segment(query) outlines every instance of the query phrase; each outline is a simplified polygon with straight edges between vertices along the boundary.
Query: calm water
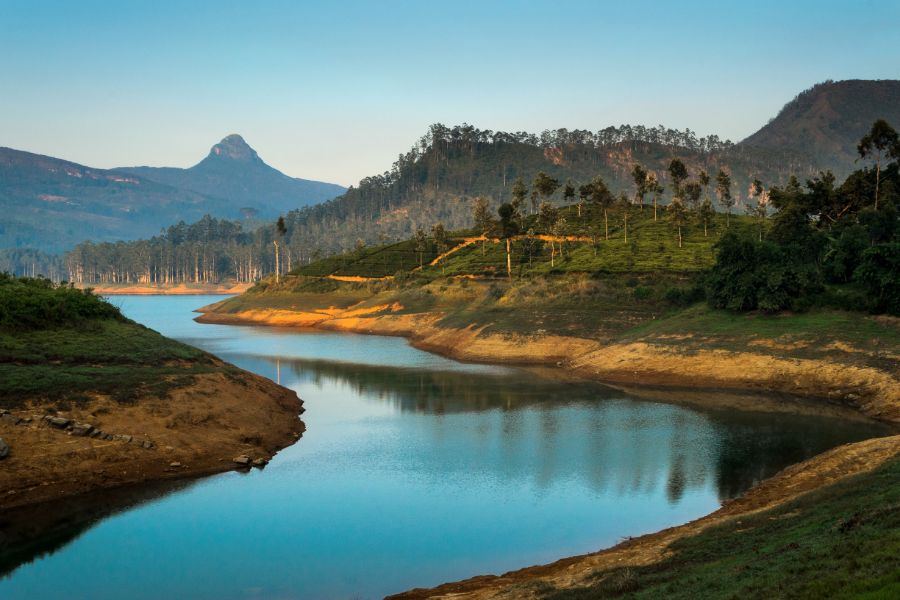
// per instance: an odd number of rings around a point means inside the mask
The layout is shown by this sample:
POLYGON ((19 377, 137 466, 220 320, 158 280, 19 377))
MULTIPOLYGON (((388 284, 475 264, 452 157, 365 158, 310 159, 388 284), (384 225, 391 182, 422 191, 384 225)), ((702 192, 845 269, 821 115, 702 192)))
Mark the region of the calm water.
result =
POLYGON ((233 363, 291 386, 305 400, 307 432, 298 443, 280 453, 264 471, 222 474, 195 482, 104 494, 55 507, 53 515, 29 513, 5 520, 4 525, 58 521, 1 561, 9 573, 0 582, 0 599, 51 598, 368 598, 488 572, 499 572, 608 546, 625 537, 653 531, 704 515, 765 476, 834 445, 881 433, 873 427, 821 419, 706 411, 636 400, 601 386, 547 381, 517 369, 462 364, 413 349, 403 339, 326 333, 300 333, 270 328, 199 325, 190 311, 219 297, 133 297, 113 299, 131 317, 165 334, 207 349, 233 363))

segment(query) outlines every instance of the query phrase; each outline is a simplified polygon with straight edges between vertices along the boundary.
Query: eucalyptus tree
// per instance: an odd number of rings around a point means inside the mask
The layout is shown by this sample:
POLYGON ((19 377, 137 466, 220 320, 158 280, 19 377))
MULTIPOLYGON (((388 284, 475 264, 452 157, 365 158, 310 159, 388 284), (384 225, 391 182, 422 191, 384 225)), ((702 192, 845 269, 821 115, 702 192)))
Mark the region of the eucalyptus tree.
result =
POLYGON ((472 206, 474 223, 476 229, 480 234, 482 238, 482 256, 485 252, 486 238, 492 227, 493 223, 488 206, 488 200, 484 197, 480 196, 474 198, 472 206))
POLYGON ((418 254, 418 260, 420 269, 423 265, 423 257, 428 248, 426 233, 421 229, 417 229, 414 235, 415 252, 418 254))
POLYGON ((598 174, 591 183, 591 202, 603 211, 604 218, 605 238, 607 241, 609 239, 608 226, 608 211, 615 199, 604 180, 598 174))
MULTIPOLYGON (((431 229, 432 238, 435 244, 438 256, 442 256, 448 249, 448 237, 444 226, 442 223, 434 224, 431 229)), ((441 261, 442 275, 444 272, 445 266, 443 261, 441 261)))
POLYGON ((766 194, 763 185, 759 179, 754 179, 751 185, 749 197, 755 202, 747 206, 746 212, 757 219, 759 228, 759 241, 762 241, 763 225, 765 219, 767 215, 767 211, 766 194))
POLYGON ((730 214, 732 206, 732 196, 731 189, 732 183, 730 175, 724 170, 720 169, 717 174, 716 179, 716 192, 719 204, 726 210, 726 227, 730 227, 730 214))
POLYGON ((688 212, 681 198, 679 197, 674 197, 667 208, 669 215, 669 219, 671 223, 677 229, 678 243, 680 249, 682 246, 682 228, 688 223, 688 212))
POLYGON ((623 225, 624 229, 624 241, 627 245, 628 237, 628 219, 630 206, 631 204, 626 193, 622 192, 617 202, 618 207, 622 214, 623 225))
POLYGON ((563 194, 564 203, 567 205, 571 205, 574 201, 576 191, 574 186, 571 181, 566 183, 564 187, 563 194))
POLYGON ((579 196, 579 200, 577 208, 578 210, 578 217, 581 218, 582 214, 583 207, 587 199, 591 196, 592 192, 592 187, 589 182, 588 184, 580 185, 578 189, 579 196))
POLYGON ((512 199, 511 204, 516 211, 520 211, 524 208, 526 199, 528 195, 528 188, 520 177, 514 183, 511 190, 512 199))
POLYGON ((654 221, 657 221, 657 210, 659 197, 664 193, 664 189, 658 180, 657 175, 651 172, 648 176, 648 192, 652 193, 653 203, 653 207, 654 221))
POLYGON ((711 182, 711 179, 709 175, 705 170, 701 169, 698 175, 698 182, 702 187, 704 192, 704 196, 705 200, 709 201, 709 186, 711 182))
POLYGON ((497 214, 500 218, 500 237, 506 241, 506 276, 512 280, 512 250, 510 247, 510 239, 518 232, 519 228, 517 221, 519 216, 515 206, 508 202, 500 205, 497 210, 497 214))
POLYGON ((707 237, 708 233, 708 226, 715 214, 715 211, 709 198, 706 198, 700 205, 697 213, 698 219, 703 224, 704 237, 707 237))
POLYGON ((555 234, 556 226, 559 220, 559 210, 548 202, 544 201, 541 205, 539 211, 539 222, 546 233, 551 237, 549 242, 551 247, 551 267, 556 266, 554 265, 555 253, 555 243, 552 237, 555 234))
POLYGON ((683 195, 688 209, 695 212, 699 206, 699 202, 702 192, 701 184, 697 182, 689 182, 683 185, 683 195))
POLYGON ((676 158, 671 160, 667 170, 670 176, 673 194, 673 198, 682 198, 682 189, 683 183, 688 179, 688 171, 683 162, 680 159, 676 158))
POLYGON ((631 175, 635 185, 635 201, 639 204, 641 212, 643 211, 644 201, 644 195, 648 192, 649 185, 648 172, 643 166, 636 162, 632 168, 631 175))
POLYGON ((542 171, 538 173, 533 182, 533 190, 538 193, 543 201, 546 202, 555 192, 560 186, 560 182, 556 179, 549 176, 542 171))
POLYGON ((881 163, 884 157, 900 158, 900 141, 898 141, 898 133, 884 119, 877 119, 870 130, 860 141, 857 147, 860 158, 864 159, 872 156, 875 162, 876 172, 875 199, 874 203, 876 212, 878 208, 878 202, 880 179, 881 163))
POLYGON ((285 221, 283 216, 280 215, 276 223, 275 233, 275 237, 273 241, 275 254, 275 273, 276 283, 280 282, 280 277, 279 242, 287 232, 285 221))

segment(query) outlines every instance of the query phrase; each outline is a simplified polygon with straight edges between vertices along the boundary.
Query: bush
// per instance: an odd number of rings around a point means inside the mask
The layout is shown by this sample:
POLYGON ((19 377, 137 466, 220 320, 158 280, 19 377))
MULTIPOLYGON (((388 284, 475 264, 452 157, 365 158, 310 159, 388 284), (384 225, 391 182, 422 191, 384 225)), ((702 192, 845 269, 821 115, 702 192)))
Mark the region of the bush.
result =
POLYGON ((866 249, 862 254, 861 262, 854 273, 854 279, 862 285, 867 291, 870 304, 869 308, 878 312, 886 312, 896 315, 900 315, 900 243, 895 242, 884 244, 879 244, 866 249))
POLYGON ((716 263, 706 277, 706 293, 710 306, 735 311, 763 310, 770 313, 785 309, 804 310, 810 306, 816 294, 822 290, 821 279, 814 265, 801 262, 802 257, 796 257, 775 243, 765 241, 761 242, 729 232, 718 243, 719 252, 716 263))
POLYGON ((125 320, 118 309, 102 298, 93 294, 90 290, 82 290, 64 285, 57 285, 46 279, 40 278, 17 278, 5 273, 0 273, 0 329, 32 330, 66 326, 80 325, 88 321, 107 319, 125 320))
POLYGON ((689 287, 683 287, 677 286, 668 288, 664 294, 664 299, 669 303, 681 307, 689 306, 705 299, 706 295, 705 290, 702 285, 694 285, 689 287))

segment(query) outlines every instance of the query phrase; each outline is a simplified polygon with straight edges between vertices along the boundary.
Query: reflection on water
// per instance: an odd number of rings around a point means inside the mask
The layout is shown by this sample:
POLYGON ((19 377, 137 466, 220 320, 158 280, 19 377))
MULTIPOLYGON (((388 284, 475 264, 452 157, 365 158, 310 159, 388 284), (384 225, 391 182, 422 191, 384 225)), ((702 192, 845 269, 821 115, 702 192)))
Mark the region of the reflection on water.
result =
MULTIPOLYGON (((401 339, 322 333, 304 334, 268 328, 199 325, 190 321, 190 310, 213 299, 179 298, 130 298, 122 302, 127 314, 170 336, 186 338, 236 364, 294 388, 305 401, 307 431, 299 443, 278 454, 263 472, 218 475, 141 503, 139 498, 110 499, 106 505, 63 503, 51 511, 65 516, 40 537, 39 525, 25 531, 26 544, 0 546, 1 566, 22 565, 0 582, 0 598, 147 598, 170 597, 211 598, 367 598, 487 572, 497 572, 602 548, 628 536, 653 531, 698 517, 783 467, 835 445, 883 432, 879 427, 824 419, 701 410, 637 400, 603 386, 542 379, 522 370, 462 364, 412 349, 401 339)), ((39 513, 4 521, 4 535, 12 523, 41 522, 39 513)))

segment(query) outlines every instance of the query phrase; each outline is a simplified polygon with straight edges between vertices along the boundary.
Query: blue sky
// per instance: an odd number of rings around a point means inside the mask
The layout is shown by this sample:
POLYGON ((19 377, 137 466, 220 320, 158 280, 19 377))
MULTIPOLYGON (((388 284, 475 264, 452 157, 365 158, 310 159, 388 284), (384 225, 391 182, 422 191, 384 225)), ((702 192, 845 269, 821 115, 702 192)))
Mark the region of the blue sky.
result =
POLYGON ((900 79, 900 1, 791 2, 635 1, 477 2, 459 1, 306 2, 88 1, 0 0, 0 144, 102 167, 132 165, 189 166, 201 160, 212 144, 231 132, 241 133, 266 161, 290 175, 349 184, 384 170, 433 123, 470 123, 485 129, 539 131, 559 127, 597 129, 617 123, 663 125, 740 140, 760 127, 798 92, 823 79, 900 79))

